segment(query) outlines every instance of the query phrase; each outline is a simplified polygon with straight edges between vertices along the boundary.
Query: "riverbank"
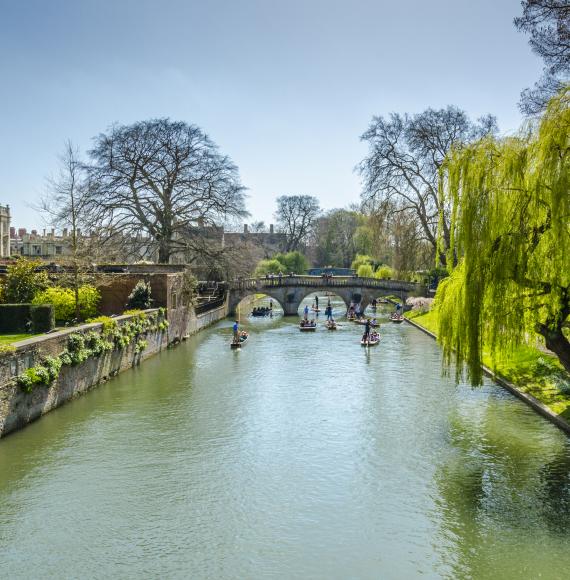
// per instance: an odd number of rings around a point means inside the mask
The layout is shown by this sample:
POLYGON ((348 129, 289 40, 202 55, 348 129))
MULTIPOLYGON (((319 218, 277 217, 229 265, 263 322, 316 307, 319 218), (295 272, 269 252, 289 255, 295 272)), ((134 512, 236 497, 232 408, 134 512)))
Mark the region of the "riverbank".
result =
POLYGON ((138 365, 146 359, 204 329, 228 315, 227 299, 223 305, 198 315, 192 306, 180 306, 167 311, 163 307, 115 317, 102 317, 96 322, 69 328, 15 342, 0 353, 0 437, 22 428, 52 410, 94 388, 123 371, 138 365))
MULTIPOLYGON (((504 357, 494 361, 488 351, 484 351, 483 362, 488 372, 492 376, 501 384, 516 393, 520 393, 525 401, 565 430, 570 433, 570 378, 554 356, 537 348, 522 346, 514 350, 509 357, 504 357), (548 416, 547 410, 553 416, 548 416), (538 407, 535 402, 539 403, 538 407)), ((436 339, 437 317, 434 311, 421 314, 412 311, 405 313, 406 319, 426 331, 436 339)))

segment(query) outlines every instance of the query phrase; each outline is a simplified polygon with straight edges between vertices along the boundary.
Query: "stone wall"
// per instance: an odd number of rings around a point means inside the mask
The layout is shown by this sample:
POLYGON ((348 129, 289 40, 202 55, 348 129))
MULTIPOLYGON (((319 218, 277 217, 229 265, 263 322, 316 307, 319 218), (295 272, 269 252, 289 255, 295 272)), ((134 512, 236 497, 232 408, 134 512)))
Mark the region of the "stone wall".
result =
MULTIPOLYGON (((75 366, 63 366, 57 379, 49 386, 37 385, 30 394, 25 392, 16 384, 16 377, 29 368, 40 364, 42 357, 60 355, 66 348, 69 335, 78 332, 85 333, 94 331, 101 333, 102 323, 87 324, 19 342, 14 353, 0 355, 0 437, 21 428, 55 408, 93 388, 122 371, 141 363, 145 359, 161 351, 169 345, 180 341, 227 316, 227 302, 223 306, 200 315, 196 315, 193 309, 180 305, 168 312, 169 328, 165 331, 152 331, 141 337, 148 343, 142 352, 136 353, 134 341, 124 349, 116 348, 97 357, 91 357, 82 363, 75 366)), ((120 326, 133 319, 134 315, 115 317, 120 326)), ((148 313, 157 311, 151 309, 148 313)))

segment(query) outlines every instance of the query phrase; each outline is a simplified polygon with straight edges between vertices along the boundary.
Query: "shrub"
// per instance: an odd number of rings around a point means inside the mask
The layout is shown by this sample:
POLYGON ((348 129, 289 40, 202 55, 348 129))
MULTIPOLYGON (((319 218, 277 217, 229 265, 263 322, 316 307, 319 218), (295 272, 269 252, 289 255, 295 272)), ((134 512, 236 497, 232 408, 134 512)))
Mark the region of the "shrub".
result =
POLYGON ((283 265, 282 272, 287 273, 292 272, 296 274, 304 274, 309 267, 309 263, 306 257, 300 251, 294 251, 283 254, 284 253, 278 253, 273 258, 283 265))
POLYGON ((13 353, 17 350, 14 346, 10 345, 0 345, 0 356, 13 353))
POLYGON ((371 265, 369 264, 362 264, 358 267, 357 272, 358 277, 371 278, 373 275, 373 270, 371 265))
POLYGON ((359 267, 363 265, 368 265, 372 266, 373 262, 373 258, 367 255, 365 255, 357 254, 351 265, 351 268, 357 271, 358 271, 359 267))
POLYGON ((37 269, 41 262, 30 260, 23 258, 18 258, 14 263, 8 266, 6 278, 3 291, 3 300, 8 303, 20 304, 32 302, 35 295, 49 286, 49 280, 46 272, 38 272, 37 269))
MULTIPOLYGON (((64 322, 68 322, 74 319, 75 315, 75 294, 73 289, 59 286, 54 286, 37 293, 32 302, 34 304, 50 304, 54 306, 55 312, 55 319, 64 322)), ((80 315, 82 319, 90 318, 97 314, 97 307, 100 300, 100 293, 95 287, 88 285, 84 285, 79 288, 79 301, 80 315)))
POLYGON ((279 272, 286 273, 287 269, 285 265, 276 259, 266 259, 259 262, 255 270, 255 276, 264 276, 268 274, 278 274, 279 272))
POLYGON ((36 333, 51 331, 55 326, 55 311, 53 305, 36 305, 31 307, 30 311, 32 326, 32 331, 36 333))
POLYGON ((107 335, 111 334, 117 327, 118 325, 116 320, 108 316, 100 316, 88 319, 87 322, 90 323, 102 323, 102 334, 107 335))
POLYGON ((374 274, 374 277, 378 279, 391 279, 393 275, 393 271, 392 270, 389 266, 385 265, 380 265, 382 266, 379 266, 374 274))
POLYGON ((152 302, 150 282, 146 282, 143 280, 139 280, 128 297, 127 304, 127 309, 141 309, 143 310, 151 308, 152 302))
POLYGON ((0 306, 0 332, 5 333, 44 332, 51 330, 54 326, 54 322, 53 307, 49 305, 42 305, 34 306, 30 304, 5 304, 0 306))

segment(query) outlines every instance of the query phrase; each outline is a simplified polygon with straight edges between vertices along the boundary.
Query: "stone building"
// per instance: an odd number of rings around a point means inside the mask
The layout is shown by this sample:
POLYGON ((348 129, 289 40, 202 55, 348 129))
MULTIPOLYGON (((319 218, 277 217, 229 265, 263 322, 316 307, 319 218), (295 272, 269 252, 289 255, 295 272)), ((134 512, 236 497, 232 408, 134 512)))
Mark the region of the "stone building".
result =
POLYGON ((9 206, 0 206, 0 258, 6 258, 10 256, 10 211, 9 206))

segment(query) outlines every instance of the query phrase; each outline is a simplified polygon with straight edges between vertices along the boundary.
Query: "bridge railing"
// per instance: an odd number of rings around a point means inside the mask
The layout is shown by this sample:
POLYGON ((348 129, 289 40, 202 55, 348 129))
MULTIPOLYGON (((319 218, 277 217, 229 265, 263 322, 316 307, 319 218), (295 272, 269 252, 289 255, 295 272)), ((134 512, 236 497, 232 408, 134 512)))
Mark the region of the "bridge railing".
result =
POLYGON ((404 290, 408 291, 416 289, 419 285, 414 283, 396 280, 382 280, 374 278, 365 278, 353 276, 337 276, 333 277, 311 276, 300 275, 290 276, 286 275, 281 277, 277 276, 266 278, 251 278, 235 280, 230 283, 230 288, 234 290, 244 290, 261 291, 265 288, 286 287, 296 287, 300 286, 329 288, 332 287, 355 287, 376 288, 384 290, 404 290))

